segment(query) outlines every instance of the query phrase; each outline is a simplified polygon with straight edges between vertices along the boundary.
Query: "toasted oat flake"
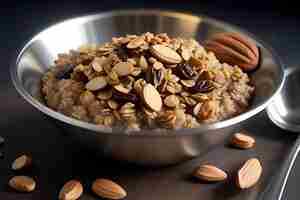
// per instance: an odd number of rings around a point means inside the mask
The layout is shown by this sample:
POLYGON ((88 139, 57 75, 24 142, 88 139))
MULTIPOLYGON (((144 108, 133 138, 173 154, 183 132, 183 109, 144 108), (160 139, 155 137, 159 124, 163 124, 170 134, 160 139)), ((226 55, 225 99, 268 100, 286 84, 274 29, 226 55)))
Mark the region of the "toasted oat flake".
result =
POLYGON ((151 57, 147 60, 151 63, 153 64, 158 61, 153 57, 151 57))
POLYGON ((163 68, 163 64, 162 63, 157 61, 157 62, 154 63, 153 66, 154 69, 159 70, 163 68))
POLYGON ((97 98, 101 100, 107 100, 111 98, 112 96, 112 90, 110 89, 111 90, 107 90, 99 91, 97 94, 97 98))
POLYGON ((194 86, 196 82, 193 80, 180 80, 181 84, 186 87, 193 87, 194 86))
POLYGON ((137 79, 139 80, 135 81, 134 86, 134 88, 137 93, 137 94, 141 94, 143 89, 144 85, 146 85, 146 81, 143 79, 137 79))
POLYGON ((179 104, 179 100, 176 95, 171 95, 167 96, 164 100, 164 104, 167 106, 172 108, 178 106, 179 104))
POLYGON ((133 65, 137 65, 137 62, 135 58, 128 58, 127 61, 128 62, 132 64, 133 65))
POLYGON ((143 37, 138 37, 134 39, 127 44, 127 48, 130 49, 134 49, 139 47, 145 43, 143 42, 145 42, 143 37))
POLYGON ((86 85, 86 89, 93 91, 99 90, 104 88, 105 86, 106 88, 107 82, 107 81, 105 77, 103 76, 99 76, 101 77, 97 77, 89 81, 86 85))

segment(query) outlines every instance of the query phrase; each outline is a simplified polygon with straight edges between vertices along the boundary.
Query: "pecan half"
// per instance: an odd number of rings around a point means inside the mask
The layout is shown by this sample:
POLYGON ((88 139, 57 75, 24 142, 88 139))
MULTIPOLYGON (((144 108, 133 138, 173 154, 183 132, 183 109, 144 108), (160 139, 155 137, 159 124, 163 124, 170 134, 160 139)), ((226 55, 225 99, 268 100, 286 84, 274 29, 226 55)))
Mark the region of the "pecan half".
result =
POLYGON ((221 62, 225 62, 233 65, 237 65, 241 67, 245 71, 250 71, 256 68, 258 64, 259 60, 259 52, 258 48, 255 43, 251 41, 247 38, 239 34, 235 33, 219 33, 214 35, 204 43, 205 48, 210 51, 214 52, 216 56, 221 62))

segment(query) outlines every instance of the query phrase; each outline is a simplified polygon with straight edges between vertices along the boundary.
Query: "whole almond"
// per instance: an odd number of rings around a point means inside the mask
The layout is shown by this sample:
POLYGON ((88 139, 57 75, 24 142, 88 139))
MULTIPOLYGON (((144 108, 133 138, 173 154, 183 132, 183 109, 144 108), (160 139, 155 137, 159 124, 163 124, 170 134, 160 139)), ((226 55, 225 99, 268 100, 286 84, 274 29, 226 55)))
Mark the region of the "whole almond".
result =
POLYGON ((97 179, 93 182, 92 187, 92 191, 97 195, 104 198, 111 199, 122 199, 126 197, 127 195, 126 191, 119 185, 116 183, 110 180, 106 179, 97 179))
POLYGON ((194 177, 198 178, 198 179, 211 182, 222 181, 226 179, 227 179, 227 173, 220 169, 215 166, 211 165, 202 165, 196 169, 194 173, 194 177))
POLYGON ((238 172, 237 178, 236 183, 237 181, 237 186, 242 189, 246 189, 251 187, 255 185, 258 181, 262 173, 262 167, 258 159, 254 158, 247 160, 242 167, 238 172))
POLYGON ((158 112, 159 111, 161 110, 162 106, 162 101, 161 97, 159 93, 154 86, 150 84, 146 84, 143 88, 142 94, 142 98, 145 104, 151 109, 158 112))
POLYGON ((29 167, 32 165, 32 158, 30 156, 26 155, 23 155, 15 159, 13 163, 12 164, 11 168, 14 170, 18 170, 29 167))
POLYGON ((259 52, 258 48, 255 43, 251 41, 247 38, 237 33, 219 33, 214 35, 204 43, 205 48, 210 51, 214 52, 216 56, 221 62, 225 62, 233 65, 237 65, 241 67, 245 71, 250 71, 256 68, 258 64, 259 60, 259 52))
POLYGON ((243 149, 247 149, 252 148, 255 144, 255 139, 252 137, 242 133, 238 133, 234 134, 231 140, 231 145, 235 147, 243 149))
POLYGON ((83 187, 81 183, 79 181, 75 180, 71 180, 64 184, 64 185, 60 191, 59 194, 59 199, 62 200, 75 200, 79 198, 82 195, 83 191, 83 187))
POLYGON ((182 62, 182 58, 181 57, 177 52, 170 48, 162 45, 153 45, 150 49, 150 51, 153 55, 155 57, 161 61, 167 64, 177 64, 182 62))
POLYGON ((20 192, 31 192, 35 189, 36 185, 35 181, 30 177, 26 176, 14 176, 14 177, 10 179, 8 185, 12 188, 20 192))
POLYGON ((107 81, 105 77, 103 76, 98 76, 100 77, 96 77, 91 80, 87 83, 85 87, 87 87, 85 88, 91 91, 94 91, 102 89, 105 87, 106 87, 107 83, 107 81))
POLYGON ((119 75, 117 76, 126 76, 132 73, 134 68, 133 64, 129 62, 121 62, 115 65, 114 66, 112 69, 114 71, 119 75))

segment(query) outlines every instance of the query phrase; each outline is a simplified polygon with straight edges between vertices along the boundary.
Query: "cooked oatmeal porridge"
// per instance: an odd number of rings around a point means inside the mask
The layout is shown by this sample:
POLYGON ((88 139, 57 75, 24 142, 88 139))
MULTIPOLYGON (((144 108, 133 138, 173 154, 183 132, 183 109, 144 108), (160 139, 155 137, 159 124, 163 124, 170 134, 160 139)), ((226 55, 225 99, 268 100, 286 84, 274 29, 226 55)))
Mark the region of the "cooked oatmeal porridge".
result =
POLYGON ((125 126, 130 130, 138 130, 142 128, 153 128, 157 127, 170 129, 179 128, 191 128, 201 126, 201 124, 224 120, 239 114, 245 111, 254 92, 254 88, 250 83, 250 77, 239 67, 220 62, 212 52, 208 51, 196 41, 192 39, 171 38, 166 34, 158 34, 146 33, 141 35, 129 35, 125 37, 113 38, 111 42, 98 45, 88 45, 82 46, 77 50, 72 50, 68 53, 59 54, 55 64, 42 78, 42 91, 47 105, 56 111, 79 120, 96 124, 102 127, 125 126))

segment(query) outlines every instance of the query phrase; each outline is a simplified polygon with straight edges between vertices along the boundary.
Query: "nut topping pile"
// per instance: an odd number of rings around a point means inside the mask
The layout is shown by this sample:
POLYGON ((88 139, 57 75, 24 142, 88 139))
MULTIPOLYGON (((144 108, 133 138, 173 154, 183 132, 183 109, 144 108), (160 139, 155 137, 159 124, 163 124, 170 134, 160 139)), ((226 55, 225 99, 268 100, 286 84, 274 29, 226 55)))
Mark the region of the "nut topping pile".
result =
MULTIPOLYGON (((54 66, 44 75, 42 89, 47 105, 57 111, 80 120, 96 124, 102 127, 124 126, 131 130, 138 130, 142 128, 191 128, 199 126, 203 123, 208 123, 218 121, 232 117, 245 111, 253 94, 254 87, 250 85, 250 79, 244 71, 250 70, 250 63, 258 64, 255 62, 241 63, 248 61, 246 57, 252 59, 257 58, 257 51, 252 51, 245 49, 250 45, 240 44, 248 40, 240 40, 240 37, 230 37, 226 35, 224 41, 221 36, 211 38, 217 42, 207 41, 209 52, 193 39, 171 38, 166 34, 145 33, 141 35, 128 35, 124 37, 112 38, 111 42, 99 45, 88 45, 82 46, 77 50, 73 50, 65 54, 59 54, 54 66), (231 41, 235 42, 232 46, 238 46, 233 53, 237 55, 237 51, 241 50, 241 55, 236 57, 237 64, 241 64, 241 68, 234 64, 235 57, 225 54, 231 58, 230 64, 220 62, 213 52, 219 53, 216 42, 227 44, 231 41), (241 56, 249 52, 249 56, 241 56), (245 59, 241 61, 240 57, 245 59)), ((230 48, 225 46, 222 50, 230 48)))

